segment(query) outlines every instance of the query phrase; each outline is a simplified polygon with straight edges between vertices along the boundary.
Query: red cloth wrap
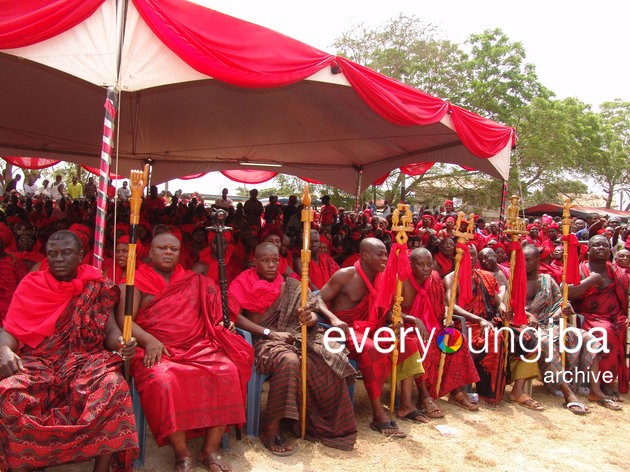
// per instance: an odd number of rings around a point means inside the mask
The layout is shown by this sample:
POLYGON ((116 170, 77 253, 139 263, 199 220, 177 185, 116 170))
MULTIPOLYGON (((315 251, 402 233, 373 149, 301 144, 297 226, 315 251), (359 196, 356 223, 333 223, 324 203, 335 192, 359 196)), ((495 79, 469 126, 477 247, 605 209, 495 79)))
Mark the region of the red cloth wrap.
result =
POLYGON ((567 247, 567 256, 566 279, 566 283, 576 285, 580 283, 579 262, 578 250, 579 242, 575 234, 571 233, 570 234, 562 237, 563 242, 568 242, 567 247))
POLYGON ((86 282, 92 280, 101 280, 103 277, 100 271, 89 265, 80 265, 77 271, 77 277, 69 282, 59 281, 49 272, 37 271, 27 274, 16 289, 4 323, 4 328, 22 343, 34 348, 38 346, 45 338, 53 334, 57 320, 64 311, 72 298, 78 295, 82 292, 86 282), (29 313, 28 317, 23 315, 29 313))
POLYGON ((260 278, 255 268, 250 268, 242 273, 232 281, 229 288, 228 295, 230 313, 235 316, 243 309, 257 313, 265 313, 268 308, 275 302, 280 295, 281 288, 284 280, 281 275, 277 273, 274 281, 270 282, 260 278))
POLYGON ((393 297, 396 291, 397 280, 403 281, 411 277, 411 269, 408 247, 395 242, 392 245, 385 270, 383 274, 381 283, 376 300, 377 307, 384 313, 392 306, 393 297))
POLYGON ((472 282, 472 262, 468 246, 466 244, 458 243, 456 245, 456 249, 461 249, 463 252, 459 267, 459 305, 462 306, 467 304, 473 299, 472 282))
POLYGON ((508 243, 508 254, 516 250, 516 261, 514 269, 511 273, 512 281, 512 285, 510 305, 514 313, 513 324, 518 325, 522 325, 527 324, 527 317, 525 313, 526 298, 527 292, 527 280, 524 255, 521 244, 517 241, 508 243))

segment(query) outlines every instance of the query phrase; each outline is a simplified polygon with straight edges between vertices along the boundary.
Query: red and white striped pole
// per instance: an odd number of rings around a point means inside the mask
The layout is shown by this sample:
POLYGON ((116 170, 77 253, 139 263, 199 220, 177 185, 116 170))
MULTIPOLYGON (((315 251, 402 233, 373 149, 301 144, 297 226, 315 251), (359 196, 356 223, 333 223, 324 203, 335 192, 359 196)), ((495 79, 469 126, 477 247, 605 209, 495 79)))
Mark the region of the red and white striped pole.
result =
POLYGON ((107 88, 107 96, 104 107, 105 111, 99 178, 99 183, 97 195, 97 206, 95 227, 94 250, 93 264, 97 269, 101 269, 104 259, 105 231, 106 227, 107 205, 107 189, 109 181, 111 157, 114 143, 114 130, 118 104, 118 98, 113 87, 107 88))

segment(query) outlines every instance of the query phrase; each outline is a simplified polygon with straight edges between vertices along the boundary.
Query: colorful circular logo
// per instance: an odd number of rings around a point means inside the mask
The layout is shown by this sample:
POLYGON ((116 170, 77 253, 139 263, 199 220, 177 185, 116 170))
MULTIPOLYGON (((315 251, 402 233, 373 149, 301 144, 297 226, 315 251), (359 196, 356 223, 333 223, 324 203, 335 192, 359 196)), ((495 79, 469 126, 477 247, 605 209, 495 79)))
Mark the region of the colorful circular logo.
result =
POLYGON ((462 348, 464 339, 462 333, 458 330, 454 328, 450 327, 445 327, 439 331, 436 341, 437 345, 441 352, 448 354, 453 354, 457 352, 462 348))

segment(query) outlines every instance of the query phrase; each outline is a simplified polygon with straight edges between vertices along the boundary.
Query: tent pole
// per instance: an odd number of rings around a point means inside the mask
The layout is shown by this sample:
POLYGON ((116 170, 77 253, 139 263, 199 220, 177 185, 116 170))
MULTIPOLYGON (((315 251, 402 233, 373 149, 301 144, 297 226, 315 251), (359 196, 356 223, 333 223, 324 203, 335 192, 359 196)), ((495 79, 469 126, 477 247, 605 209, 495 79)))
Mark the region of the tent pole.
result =
POLYGON ((355 212, 358 213, 361 206, 362 206, 361 197, 362 178, 363 168, 361 167, 357 167, 357 188, 355 198, 355 212))

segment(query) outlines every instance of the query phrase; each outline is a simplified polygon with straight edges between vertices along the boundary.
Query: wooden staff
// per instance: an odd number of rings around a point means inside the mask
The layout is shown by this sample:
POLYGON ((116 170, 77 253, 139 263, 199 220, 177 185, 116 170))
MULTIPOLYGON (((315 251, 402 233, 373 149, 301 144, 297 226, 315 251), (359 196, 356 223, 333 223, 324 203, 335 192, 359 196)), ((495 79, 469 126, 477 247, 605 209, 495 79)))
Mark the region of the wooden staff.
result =
POLYGON ((216 224, 207 228, 205 228, 215 233, 215 237, 217 245, 217 253, 218 269, 222 306, 222 310, 223 324, 227 329, 230 325, 230 321, 228 303, 228 292, 225 263, 225 249, 223 235, 226 232, 231 230, 231 228, 224 225, 226 214, 225 210, 220 209, 215 213, 216 224))
MULTIPOLYGON (((305 184, 302 196, 302 200, 303 208, 301 214, 301 220, 303 224, 303 243, 301 253, 301 307, 302 309, 307 305, 309 282, 309 267, 311 258, 310 243, 310 238, 311 224, 314 218, 314 213, 311 207, 311 198, 308 184, 305 184)), ((301 432, 301 438, 304 439, 306 432, 306 412, 307 390, 307 327, 304 323, 301 327, 302 346, 301 344, 301 365, 302 387, 301 432)))
MULTIPOLYGON (((396 233, 395 239, 398 244, 407 246, 408 232, 413 232, 412 215, 409 204, 399 203, 398 204, 392 215, 392 225, 391 230, 396 233), (400 226, 399 221, 402 223, 400 226)), ((390 414, 393 418, 397 383, 397 367, 399 354, 398 347, 399 340, 395 336, 394 343, 394 348, 391 355, 392 366, 391 375, 390 408, 390 414)), ((399 279, 397 273, 396 282, 396 291, 394 297, 394 303, 392 309, 391 324, 395 327, 402 323, 402 309, 401 305, 403 300, 402 293, 403 281, 399 279)), ((396 248, 396 257, 400 256, 400 249, 396 248)))
MULTIPOLYGON (((569 249, 569 243, 567 238, 570 234, 571 220, 570 214, 571 202, 571 198, 566 198, 563 206, 562 221, 563 247, 563 265, 562 284, 563 288, 562 293, 562 319, 564 320, 563 339, 562 347, 565 345, 565 330, 567 326, 567 316, 565 312, 569 303, 567 277, 569 249)), ((566 355, 564 347, 561 351, 562 370, 565 371, 566 361, 566 355)))
MULTIPOLYGON (((452 322, 459 281, 459 270, 464 250, 457 246, 455 257, 455 265, 453 273, 453 278, 446 317, 444 322, 445 326, 450 326, 452 322)), ((461 231, 460 227, 465 217, 464 212, 459 211, 454 230, 458 245, 465 244, 474 237, 474 214, 470 214, 466 232, 461 231)), ((436 384, 436 399, 439 395, 446 355, 445 351, 441 351, 436 384)), ((444 337, 444 345, 447 347, 450 335, 447 332, 444 337)))
MULTIPOLYGON (((521 235, 526 234, 525 224, 519 216, 519 202, 520 198, 517 194, 510 197, 511 202, 507 209, 506 229, 504 233, 510 236, 511 243, 519 243, 521 235)), ((511 310, 511 301, 513 285, 513 281, 516 264, 516 251, 512 250, 510 256, 510 276, 509 276, 506 296, 504 302, 507 310, 511 310)), ((506 372, 509 368, 509 336, 505 335, 504 339, 505 357, 506 372)), ((510 320, 504 316, 503 326, 507 328, 510 326, 510 320)))
MULTIPOLYGON (((131 192, 130 203, 130 213, 129 246, 126 270, 125 313, 123 328, 123 340, 126 344, 132 337, 134 289, 136 261, 136 231, 140 218, 140 210, 142 202, 142 196, 148 180, 149 165, 146 164, 143 171, 131 170, 130 177, 130 188, 131 192)), ((129 381, 129 366, 130 360, 125 360, 124 367, 126 381, 129 381)))

